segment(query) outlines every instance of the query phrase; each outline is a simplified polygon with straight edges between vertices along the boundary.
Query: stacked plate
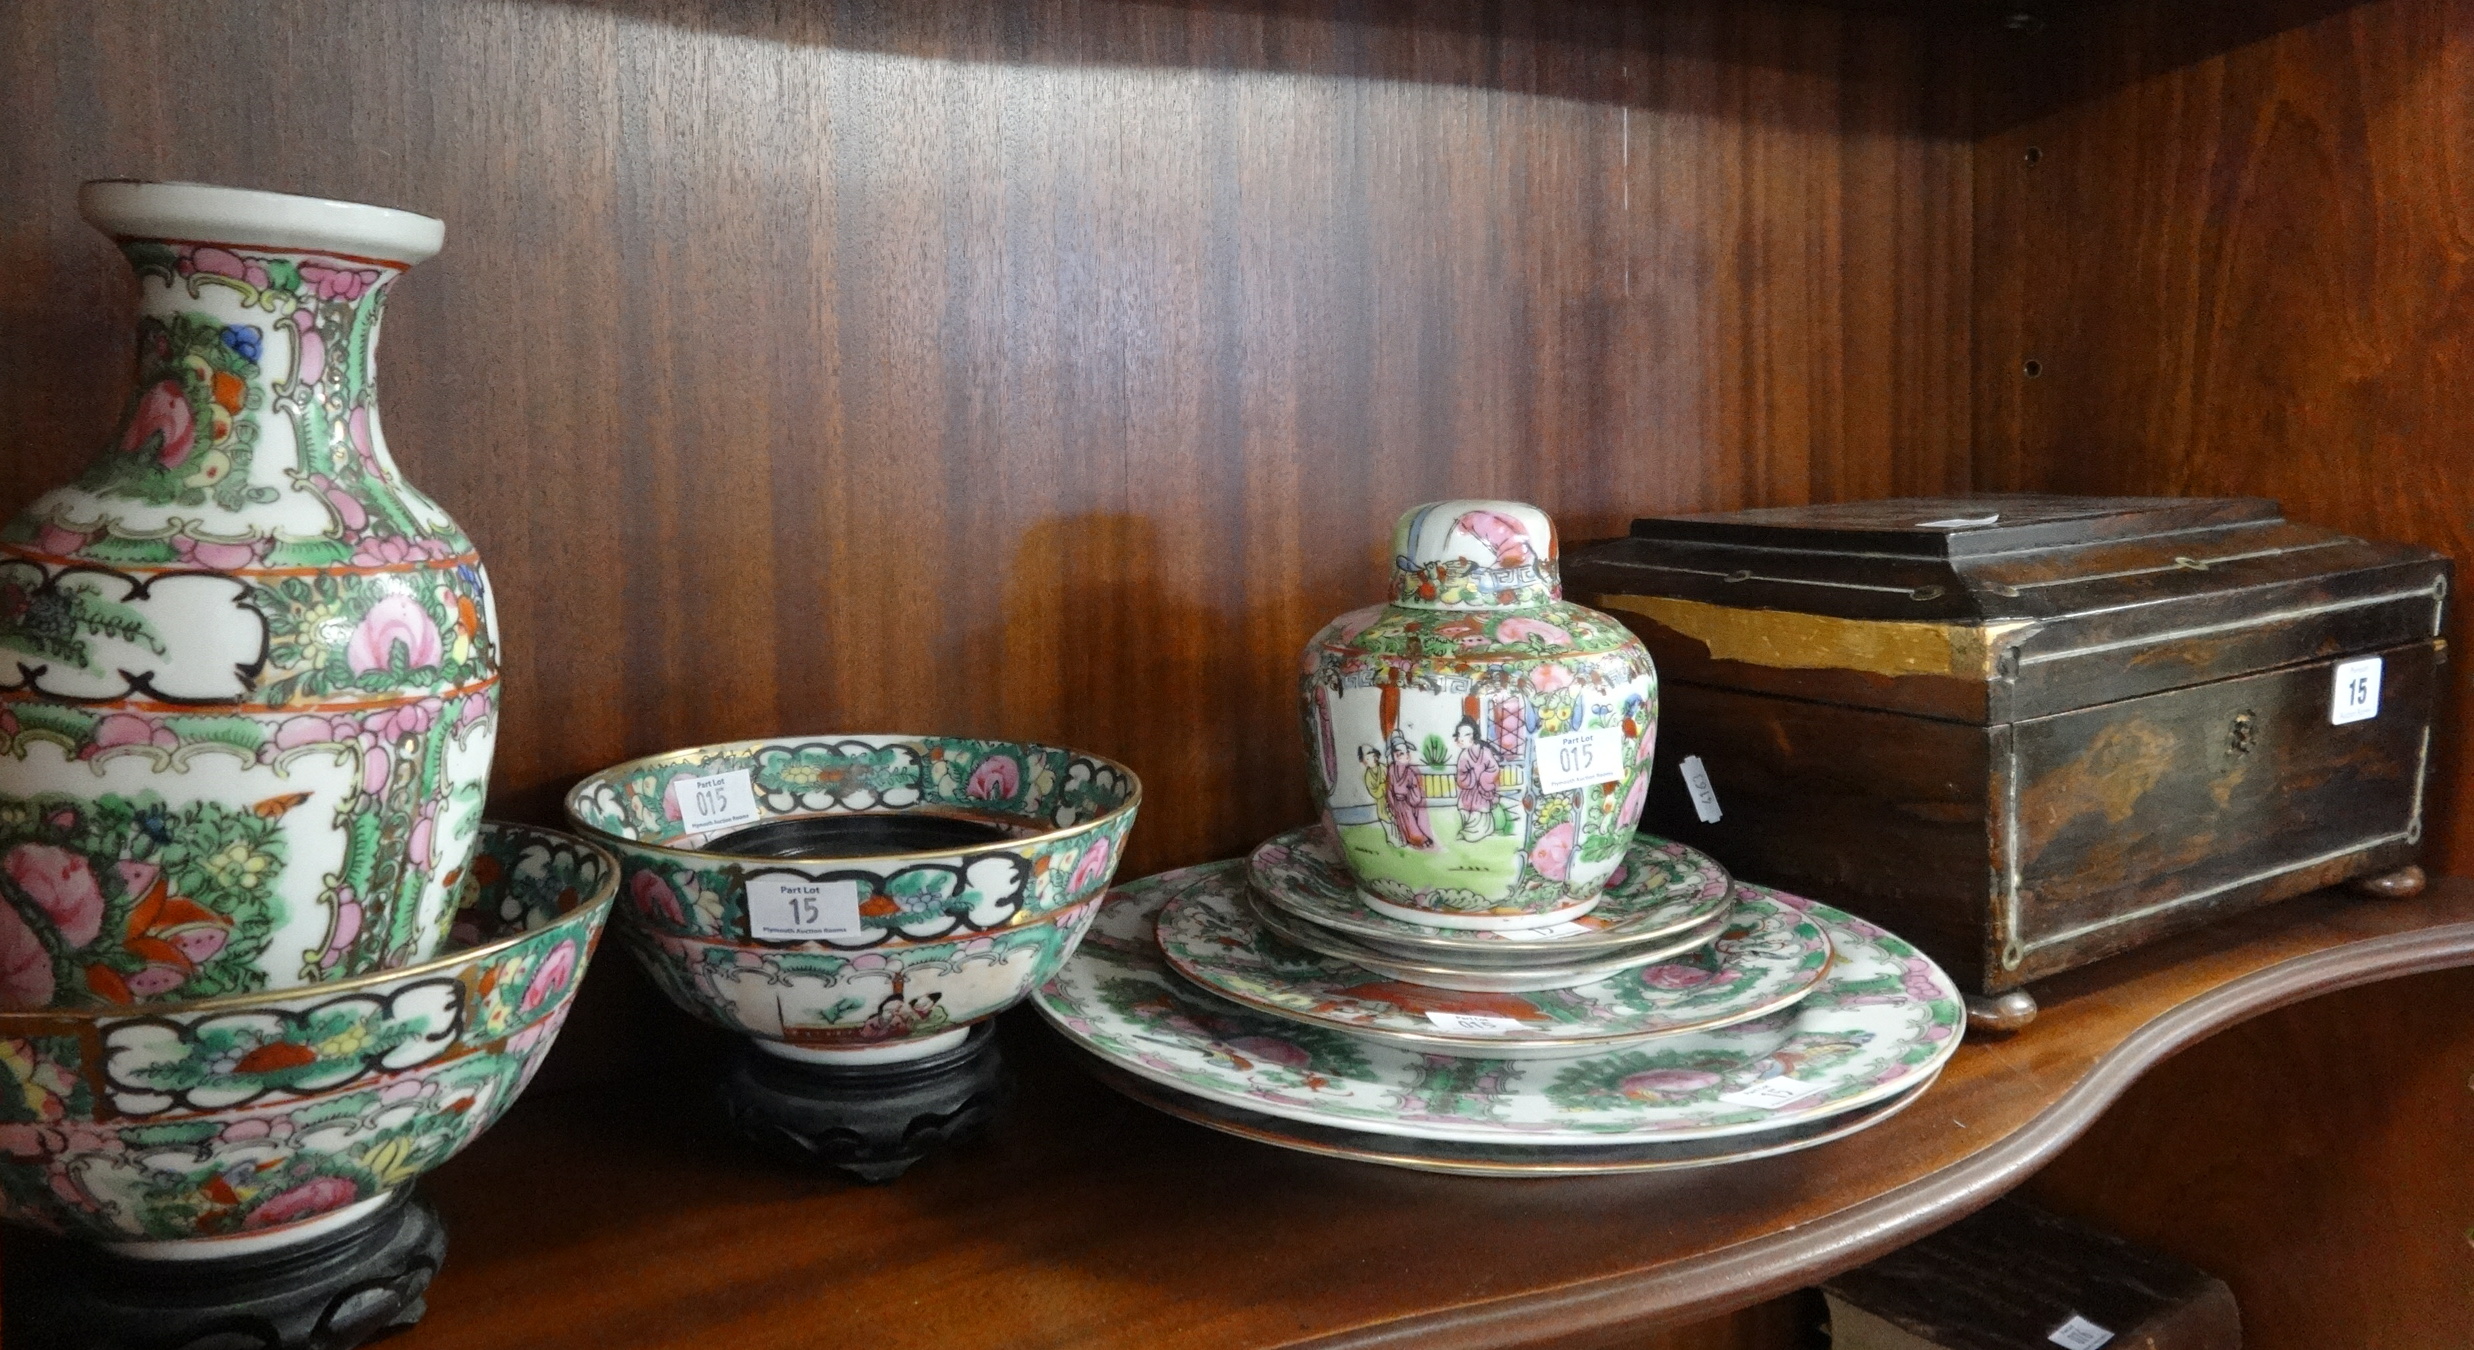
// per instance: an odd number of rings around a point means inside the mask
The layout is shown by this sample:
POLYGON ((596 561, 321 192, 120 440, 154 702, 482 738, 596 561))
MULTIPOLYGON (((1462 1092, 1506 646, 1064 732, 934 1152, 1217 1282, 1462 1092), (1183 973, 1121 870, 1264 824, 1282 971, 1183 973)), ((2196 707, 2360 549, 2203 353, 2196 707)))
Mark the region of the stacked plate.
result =
MULTIPOLYGON (((1685 846, 1639 838, 1590 914, 1548 927, 1504 930, 1430 927, 1392 918, 1358 903, 1354 880, 1329 832, 1318 825, 1283 834, 1257 848, 1247 862, 1254 918, 1269 932, 1299 947, 1361 968, 1444 989, 1483 992, 1532 992, 1584 986, 1645 965, 1708 950, 1730 923, 1731 881, 1715 861, 1685 846)), ((1817 978, 1828 957, 1825 944, 1811 972, 1817 978)))
POLYGON ((1598 908, 1580 919, 1537 934, 1436 929, 1385 918, 1360 905, 1330 836, 1315 828, 1277 837, 1249 857, 1149 877, 1113 891, 1079 952, 1033 1001, 1113 1085, 1144 1102, 1214 1128, 1290 1148, 1428 1170, 1499 1175, 1565 1175, 1699 1166, 1810 1147, 1877 1122, 1913 1101, 1957 1046, 1964 1017, 1958 990, 1940 969, 1900 939, 1823 904, 1730 880, 1712 859, 1670 842, 1639 835, 1598 908))

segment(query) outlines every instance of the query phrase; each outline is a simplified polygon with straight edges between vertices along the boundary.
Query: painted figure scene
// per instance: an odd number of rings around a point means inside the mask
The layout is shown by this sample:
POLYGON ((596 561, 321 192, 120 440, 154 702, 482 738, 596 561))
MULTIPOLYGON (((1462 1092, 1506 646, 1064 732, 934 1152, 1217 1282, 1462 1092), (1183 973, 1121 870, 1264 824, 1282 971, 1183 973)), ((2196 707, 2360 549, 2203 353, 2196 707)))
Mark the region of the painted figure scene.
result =
MULTIPOLYGON (((1516 888, 1591 886, 1613 868, 1639 812, 1647 775, 1621 763, 1609 780, 1558 792, 1541 788, 1532 755, 1541 740, 1598 729, 1623 731, 1627 744, 1640 744, 1649 706, 1641 692, 1627 689, 1617 700, 1566 687, 1549 696, 1508 690, 1441 693, 1382 686, 1344 690, 1335 701, 1338 726, 1372 726, 1378 732, 1336 749, 1355 758, 1354 771, 1333 775, 1328 814, 1356 872, 1379 894, 1388 880, 1413 893, 1468 892, 1473 909, 1508 876, 1516 888), (1359 703, 1371 704, 1374 717, 1353 716, 1359 703)), ((1549 741, 1559 751, 1573 742, 1549 741)))

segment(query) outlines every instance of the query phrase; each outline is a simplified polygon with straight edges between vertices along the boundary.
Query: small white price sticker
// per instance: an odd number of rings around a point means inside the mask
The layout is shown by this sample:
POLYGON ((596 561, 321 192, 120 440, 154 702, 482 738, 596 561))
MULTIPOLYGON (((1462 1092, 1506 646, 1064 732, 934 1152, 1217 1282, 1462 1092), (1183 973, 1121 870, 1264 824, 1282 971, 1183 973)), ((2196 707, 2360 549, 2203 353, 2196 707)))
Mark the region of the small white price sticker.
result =
POLYGON ((1681 761, 1680 768, 1697 817, 1704 824, 1718 823, 1722 817, 1720 805, 1704 764, 1698 756, 1687 756, 1681 761))
POLYGON ((1614 727, 1540 737, 1537 741, 1535 759, 1538 786, 1546 792, 1554 793, 1621 780, 1625 771, 1622 732, 1614 727))
POLYGON ((1765 1079, 1735 1091, 1719 1094, 1718 1100, 1733 1105, 1769 1108, 1782 1107, 1814 1095, 1819 1090, 1813 1085, 1784 1075, 1765 1079))
POLYGON ((760 817, 753 795, 749 770, 742 769, 709 776, 674 780, 671 790, 684 827, 689 833, 702 834, 756 822, 760 817))
POLYGON ((2339 725, 2376 718, 2379 708, 2383 662, 2378 656, 2340 663, 2335 669, 2330 709, 2330 723, 2339 725))
POLYGON ((1455 1013, 1430 1010, 1426 1014, 1427 1018, 1441 1029, 1464 1034, 1483 1035, 1501 1035, 1521 1030, 1521 1023, 1514 1019, 1486 1015, 1455 1013))
POLYGON ((1499 931, 1499 935, 1503 940, 1521 942, 1538 942, 1585 934, 1594 931, 1585 925, 1568 921, 1532 928, 1499 931))
POLYGON ((814 881, 795 876, 761 875, 747 880, 750 929, 760 939, 783 941, 861 937, 864 932, 859 912, 860 886, 856 880, 814 881))
POLYGON ((2097 1350, 2112 1340, 2114 1333, 2074 1313, 2069 1319, 2047 1336, 2049 1341, 2070 1350, 2097 1350))

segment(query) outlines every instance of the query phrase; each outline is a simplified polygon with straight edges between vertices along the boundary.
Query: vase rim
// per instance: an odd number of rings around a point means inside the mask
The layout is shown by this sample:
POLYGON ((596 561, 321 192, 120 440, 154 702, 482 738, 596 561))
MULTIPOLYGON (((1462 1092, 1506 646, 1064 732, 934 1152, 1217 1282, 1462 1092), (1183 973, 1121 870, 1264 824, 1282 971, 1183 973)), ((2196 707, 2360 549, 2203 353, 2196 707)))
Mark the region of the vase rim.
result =
POLYGON ((116 239, 149 239, 339 254, 354 260, 408 267, 432 257, 443 244, 444 221, 411 211, 341 200, 191 182, 103 179, 84 182, 79 193, 80 214, 93 226, 116 239))

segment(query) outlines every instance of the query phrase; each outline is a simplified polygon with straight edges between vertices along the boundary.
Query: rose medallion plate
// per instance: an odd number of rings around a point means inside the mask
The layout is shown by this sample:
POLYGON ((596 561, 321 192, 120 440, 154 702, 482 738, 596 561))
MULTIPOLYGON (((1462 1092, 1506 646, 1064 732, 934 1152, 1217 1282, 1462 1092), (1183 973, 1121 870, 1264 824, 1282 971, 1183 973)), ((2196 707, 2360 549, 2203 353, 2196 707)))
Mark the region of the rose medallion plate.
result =
POLYGON ((1669 961, 1635 967, 1592 984, 1526 993, 1476 993, 1404 981, 1297 947, 1264 930, 1246 905, 1242 882, 1216 877, 1185 888, 1161 908, 1155 937, 1172 970, 1217 995, 1258 1010, 1415 1051, 1507 1059, 1578 1056, 1759 1017, 1792 1005, 1821 980, 1831 957, 1830 940, 1810 915, 1766 897, 1749 894, 1726 920, 1717 942, 1669 961))
POLYGON ((1498 1177, 1555 1177, 1679 1170, 1752 1160, 1807 1149, 1855 1134, 1889 1118, 1915 1102, 1938 1076, 1938 1071, 1899 1095, 1847 1113, 1773 1131, 1701 1140, 1545 1147, 1529 1144, 1487 1144, 1396 1137, 1290 1120, 1177 1093, 1086 1054, 1079 1059, 1103 1083, 1142 1105, 1217 1131, 1296 1151, 1436 1173, 1498 1177))
POLYGON ((1435 958, 1417 960, 1375 948, 1282 911, 1249 894, 1245 906, 1264 929, 1294 945, 1401 980, 1445 989, 1486 993, 1517 993, 1567 989, 1608 979, 1630 969, 1686 955, 1710 946, 1728 926, 1728 916, 1723 913, 1680 935, 1664 937, 1575 964, 1501 967, 1472 963, 1466 966, 1435 964, 1435 958))
POLYGON ((1636 835, 1594 909, 1577 919, 1548 927, 1517 930, 1445 929, 1389 918, 1366 907, 1329 831, 1319 824, 1286 832, 1255 848, 1244 868, 1258 896, 1301 918, 1412 959, 1443 957, 1462 963, 1490 960, 1507 964, 1561 964, 1695 928, 1727 908, 1732 882, 1720 864, 1694 849, 1644 834, 1636 835))
POLYGON ((1178 895, 1200 886, 1228 887, 1245 873, 1243 862, 1231 861, 1156 875, 1111 892, 1082 948, 1031 1000, 1069 1040, 1129 1072, 1192 1096, 1273 1116, 1382 1135, 1486 1143, 1580 1144, 1721 1137, 1781 1129, 1842 1114, 1887 1099, 1923 1083, 1956 1049, 1964 1019, 1959 993, 1944 972, 1904 941, 1830 907, 1755 886, 1738 889, 1809 914, 1829 937, 1835 954, 1830 971, 1795 1007, 1717 1030, 1691 1032, 1580 1059, 1517 1061, 1414 1053, 1325 1027, 1254 1012, 1197 989, 1169 968, 1154 935, 1159 910, 1178 895))

